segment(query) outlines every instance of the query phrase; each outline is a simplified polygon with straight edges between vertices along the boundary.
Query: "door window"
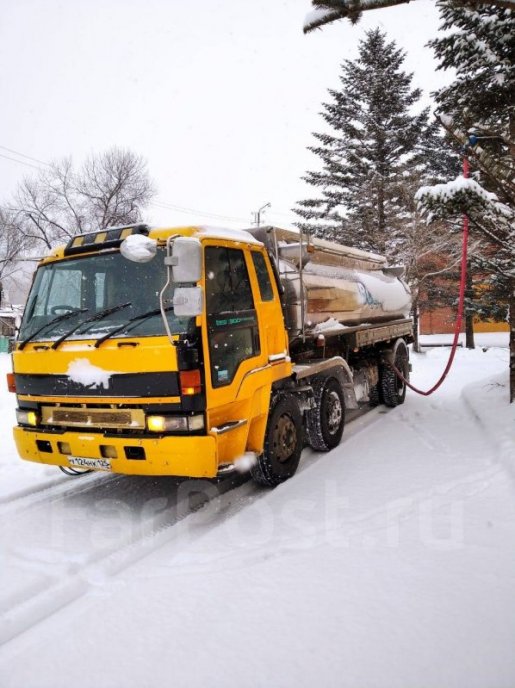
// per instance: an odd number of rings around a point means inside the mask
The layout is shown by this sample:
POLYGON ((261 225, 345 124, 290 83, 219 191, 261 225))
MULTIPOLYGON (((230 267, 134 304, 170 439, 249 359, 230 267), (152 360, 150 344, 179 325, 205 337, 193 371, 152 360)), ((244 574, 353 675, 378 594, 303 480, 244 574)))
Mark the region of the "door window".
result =
POLYGON ((259 286, 260 293, 262 302, 272 301, 274 297, 273 290, 267 266, 263 254, 254 250, 251 255, 253 260, 259 286))
POLYGON ((241 362, 260 353, 260 345, 257 319, 248 272, 243 251, 238 249, 231 249, 223 247, 205 247, 206 301, 212 386, 218 387, 230 384, 241 362))

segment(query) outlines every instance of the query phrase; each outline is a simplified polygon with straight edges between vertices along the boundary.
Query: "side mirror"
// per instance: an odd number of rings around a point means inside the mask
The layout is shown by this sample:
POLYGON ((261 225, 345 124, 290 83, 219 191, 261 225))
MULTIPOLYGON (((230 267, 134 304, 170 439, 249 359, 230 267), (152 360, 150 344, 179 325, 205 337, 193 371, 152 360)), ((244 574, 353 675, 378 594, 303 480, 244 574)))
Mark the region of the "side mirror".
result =
POLYGON ((173 306, 174 314, 179 317, 194 317, 202 313, 203 301, 203 295, 201 287, 176 287, 173 296, 173 306))
POLYGON ((196 282, 200 280, 202 276, 202 248, 200 243, 197 239, 189 237, 178 237, 173 241, 172 248, 172 255, 165 258, 166 265, 171 266, 173 281, 177 283, 187 283, 196 282))

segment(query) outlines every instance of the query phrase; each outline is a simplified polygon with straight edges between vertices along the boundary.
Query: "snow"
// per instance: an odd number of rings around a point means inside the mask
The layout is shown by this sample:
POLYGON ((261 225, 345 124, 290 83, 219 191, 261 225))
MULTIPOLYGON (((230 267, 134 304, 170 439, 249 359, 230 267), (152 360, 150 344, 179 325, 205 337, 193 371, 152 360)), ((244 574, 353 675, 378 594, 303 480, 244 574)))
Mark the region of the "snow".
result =
POLYGON ((257 461, 257 457, 256 453, 252 452, 247 452, 233 462, 237 471, 241 473, 245 473, 249 471, 255 465, 257 461))
POLYGON ((141 234, 134 234, 127 237, 120 246, 120 252, 125 258, 138 263, 146 263, 153 259, 157 251, 157 241, 141 234))
POLYGON ((497 197, 494 193, 486 191, 474 179, 458 176, 457 178, 449 182, 438 184, 431 186, 424 186, 419 189, 415 195, 416 200, 422 200, 423 197, 428 196, 433 199, 447 201, 452 200, 457 194, 469 192, 474 194, 484 201, 489 203, 497 201, 497 197))
MULTIPOLYGON (((0 466, 1 635, 0 682, 3 688, 103 688, 152 686, 306 686, 371 687, 442 686, 456 688, 512 687, 515 683, 515 562, 512 544, 515 537, 515 404, 508 405, 508 335, 477 335, 477 350, 458 349, 455 366, 438 393, 427 399, 409 393, 405 405, 395 409, 377 408, 348 421, 341 446, 324 455, 304 450, 298 475, 273 491, 260 488, 238 475, 218 482, 93 474, 75 479, 62 478, 55 469, 22 462, 16 456, 9 428, 14 420, 14 397, 2 391, 0 397, 4 449, 0 466)), ((445 364, 449 349, 436 348, 412 355, 414 384, 425 389, 433 384, 445 364)), ((9 356, 0 355, 0 368, 9 369, 9 356)), ((442 342, 444 334, 422 339, 442 342)))
POLYGON ((315 334, 322 334, 325 332, 330 331, 333 333, 339 331, 343 331, 347 327, 339 323, 335 318, 331 317, 325 321, 317 324, 312 332, 315 334))
POLYGON ((404 316, 408 317, 411 306, 411 295, 405 283, 399 279, 381 274, 359 272, 359 280, 364 286, 374 301, 380 303, 383 311, 388 312, 403 312, 404 316))
POLYGON ((257 245, 262 245, 262 242, 258 241, 252 234, 244 230, 240 230, 207 226, 198 227, 200 235, 221 239, 257 245))
POLYGON ((453 123, 453 117, 447 114, 443 113, 439 115, 439 117, 442 123, 445 127, 450 128, 453 123))
POLYGON ((314 9, 306 14, 304 21, 304 28, 308 28, 314 24, 324 20, 328 18, 333 14, 334 14, 334 10, 320 9, 314 9))
POLYGON ((270 354, 268 357, 268 361, 272 363, 275 362, 279 361, 290 360, 290 358, 287 354, 287 350, 282 351, 284 352, 274 354, 270 354))
POLYGON ((95 388, 103 387, 108 388, 109 384, 109 380, 114 371, 107 371, 91 364, 89 360, 85 359, 76 359, 70 363, 66 373, 72 381, 88 387, 95 388))

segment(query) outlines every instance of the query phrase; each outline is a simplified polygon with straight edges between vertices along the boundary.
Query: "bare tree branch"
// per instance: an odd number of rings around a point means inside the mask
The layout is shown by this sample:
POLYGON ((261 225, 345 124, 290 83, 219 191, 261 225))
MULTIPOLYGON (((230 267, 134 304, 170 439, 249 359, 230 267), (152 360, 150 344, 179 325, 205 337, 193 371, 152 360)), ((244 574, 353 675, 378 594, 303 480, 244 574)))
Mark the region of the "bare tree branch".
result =
POLYGON ((131 224, 140 221, 142 209, 148 204, 154 193, 154 189, 148 175, 145 161, 130 151, 117 148, 113 148, 100 155, 90 157, 77 172, 70 158, 51 164, 50 169, 39 172, 37 176, 24 179, 16 192, 14 221, 20 233, 28 240, 36 240, 47 248, 66 241, 75 234, 115 225, 131 224))

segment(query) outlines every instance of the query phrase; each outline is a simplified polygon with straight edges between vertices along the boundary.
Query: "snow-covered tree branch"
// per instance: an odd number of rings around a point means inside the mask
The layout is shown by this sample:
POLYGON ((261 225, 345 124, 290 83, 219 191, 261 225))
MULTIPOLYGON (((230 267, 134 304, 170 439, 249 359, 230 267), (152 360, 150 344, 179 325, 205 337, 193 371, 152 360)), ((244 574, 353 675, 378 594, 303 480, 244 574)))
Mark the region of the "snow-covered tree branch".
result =
MULTIPOLYGON (((354 23, 359 20, 362 12, 415 2, 417 0, 313 0, 311 5, 315 8, 306 15, 303 29, 305 33, 309 32, 338 20, 347 19, 354 23)), ((511 10, 515 9, 515 0, 455 0, 453 4, 459 6, 477 7, 479 5, 488 5, 499 8, 511 10)))

